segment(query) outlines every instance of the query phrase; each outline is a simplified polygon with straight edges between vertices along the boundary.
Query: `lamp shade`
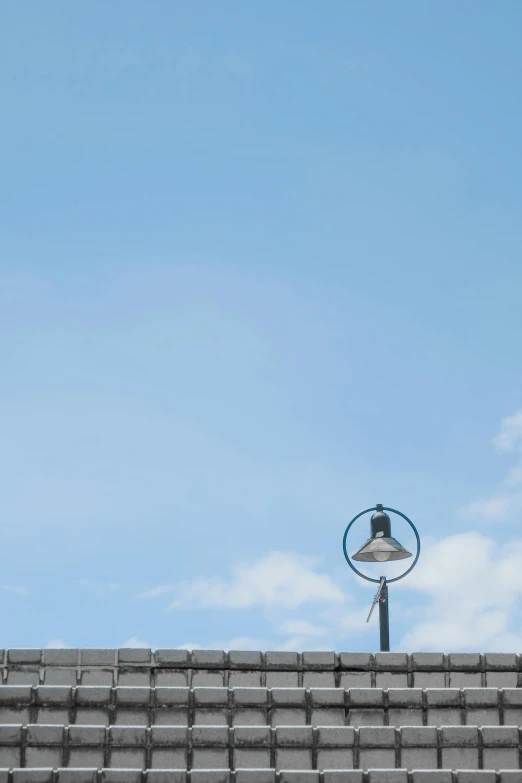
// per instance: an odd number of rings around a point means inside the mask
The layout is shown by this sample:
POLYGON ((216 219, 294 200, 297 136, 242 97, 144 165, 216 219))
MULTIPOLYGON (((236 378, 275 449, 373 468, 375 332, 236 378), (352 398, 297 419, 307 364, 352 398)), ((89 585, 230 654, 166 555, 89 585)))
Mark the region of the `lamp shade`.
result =
POLYGON ((389 516, 385 513, 381 504, 377 504, 376 510, 371 519, 371 538, 352 556, 352 560, 377 562, 381 562, 404 559, 413 555, 401 545, 396 539, 391 536, 391 522, 389 516))

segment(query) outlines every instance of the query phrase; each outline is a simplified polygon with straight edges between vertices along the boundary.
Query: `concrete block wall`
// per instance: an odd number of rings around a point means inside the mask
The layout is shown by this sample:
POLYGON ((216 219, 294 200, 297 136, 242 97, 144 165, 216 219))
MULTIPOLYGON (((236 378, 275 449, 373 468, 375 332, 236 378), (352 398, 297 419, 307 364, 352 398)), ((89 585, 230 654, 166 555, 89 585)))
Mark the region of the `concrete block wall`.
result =
POLYGON ((42 650, 12 649, 0 652, 0 783, 80 783, 110 781, 150 783, 367 783, 522 783, 522 656, 496 654, 280 652, 242 652, 126 649, 42 650))

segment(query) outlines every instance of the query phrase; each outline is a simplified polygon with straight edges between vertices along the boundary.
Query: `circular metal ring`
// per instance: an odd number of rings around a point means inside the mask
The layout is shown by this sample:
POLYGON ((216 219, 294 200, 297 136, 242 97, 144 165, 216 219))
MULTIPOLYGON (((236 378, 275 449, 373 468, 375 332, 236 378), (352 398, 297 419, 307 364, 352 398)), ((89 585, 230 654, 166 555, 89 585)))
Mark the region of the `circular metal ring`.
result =
MULTIPOLYGON (((365 514, 371 511, 375 512, 375 506, 361 512, 354 517, 348 525, 343 536, 343 550, 345 558, 352 570, 364 579, 376 583, 380 583, 380 579, 372 578, 365 575, 354 566, 347 552, 346 543, 348 532, 355 521, 365 514)), ((390 583, 398 580, 404 577, 413 569, 417 562, 420 554, 420 538, 416 528, 412 521, 406 515, 399 511, 388 507, 383 507, 383 511, 389 511, 402 517, 412 528, 416 537, 417 545, 417 553, 411 566, 400 576, 390 579, 386 579, 386 583, 390 583)))

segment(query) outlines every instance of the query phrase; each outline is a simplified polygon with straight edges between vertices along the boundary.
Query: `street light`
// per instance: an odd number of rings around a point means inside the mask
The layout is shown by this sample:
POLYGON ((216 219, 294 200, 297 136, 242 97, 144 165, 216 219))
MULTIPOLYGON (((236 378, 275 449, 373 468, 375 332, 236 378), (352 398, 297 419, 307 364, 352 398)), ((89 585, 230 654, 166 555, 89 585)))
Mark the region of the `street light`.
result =
POLYGON ((420 540, 419 535, 414 525, 408 517, 399 511, 377 504, 374 508, 366 509, 355 516, 346 528, 343 539, 343 549, 345 558, 353 571, 363 578, 369 581, 379 583, 379 587, 368 616, 367 623, 370 618, 376 603, 379 602, 380 640, 380 651, 389 651, 389 631, 388 584, 402 578, 408 574, 416 564, 420 554, 420 540), (346 543, 348 533, 355 520, 373 510, 370 524, 371 530, 371 536, 359 550, 352 556, 353 560, 368 562, 386 562, 404 559, 412 557, 412 553, 405 549, 391 534, 391 520, 386 511, 394 513, 406 520, 413 530, 417 541, 417 550, 415 558, 411 565, 402 575, 388 580, 383 576, 378 579, 369 577, 360 572, 353 564, 347 552, 346 543))

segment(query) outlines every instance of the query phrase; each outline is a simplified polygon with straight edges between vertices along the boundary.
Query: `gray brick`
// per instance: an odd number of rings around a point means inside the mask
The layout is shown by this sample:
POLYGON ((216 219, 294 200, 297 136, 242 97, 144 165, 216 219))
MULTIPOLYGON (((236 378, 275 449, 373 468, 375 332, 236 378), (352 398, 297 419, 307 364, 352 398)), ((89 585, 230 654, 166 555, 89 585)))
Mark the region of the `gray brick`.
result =
POLYGON ((316 687, 331 688, 335 687, 335 673, 332 671, 305 671, 303 674, 303 687, 306 688, 316 687))
POLYGON ((310 721, 312 726, 319 726, 332 727, 336 726, 341 727, 346 724, 345 709, 338 709, 329 707, 331 708, 313 709, 312 708, 310 721))
POLYGON ((7 685, 28 685, 35 686, 40 683, 40 670, 33 670, 25 669, 20 671, 12 670, 8 671, 7 678, 7 685))
POLYGON ((95 768, 91 769, 84 769, 78 768, 74 769, 68 768, 59 768, 57 771, 57 783, 96 783, 97 775, 97 771, 95 768))
POLYGON ((214 770, 225 769, 229 768, 229 753, 228 748, 212 747, 213 748, 203 747, 197 747, 193 749, 193 767, 201 769, 210 769, 214 770))
POLYGON ((228 683, 230 688, 235 687, 260 687, 262 680, 261 671, 252 671, 240 670, 238 671, 230 670, 228 683))
POLYGON ((383 689, 377 688, 354 688, 349 690, 349 702, 350 706, 359 706, 379 708, 383 708, 383 689))
POLYGON ((354 765, 353 760, 353 748, 339 747, 341 748, 319 748, 317 751, 317 767, 321 770, 325 769, 334 770, 343 770, 352 769, 354 765))
POLYGON ((522 783, 522 771, 500 770, 500 783, 522 783))
POLYGON ((497 669, 504 670, 517 670, 517 657, 515 653, 512 654, 508 653, 485 653, 485 668, 488 670, 493 670, 497 669))
POLYGON ((83 666, 111 666, 116 665, 118 650, 116 649, 105 649, 88 648, 80 650, 80 664, 83 666))
POLYGON ((479 736, 477 727, 473 726, 441 726, 441 741, 442 747, 474 747, 478 746, 479 736))
POLYGON ((187 753, 186 748, 161 748, 157 747, 152 749, 151 764, 153 769, 164 770, 185 770, 187 767, 187 753))
POLYGON ((235 748, 233 754, 233 764, 234 768, 258 768, 263 769, 269 767, 271 762, 271 754, 269 748, 235 748))
POLYGON ((459 770, 457 775, 458 783, 496 783, 496 775, 494 771, 489 770, 473 771, 459 770))
POLYGON ((153 726, 151 730, 151 739, 152 745, 157 746, 184 747, 188 746, 188 731, 186 727, 182 726, 153 726))
POLYGON ((147 734, 146 728, 134 726, 111 726, 109 730, 109 744, 115 746, 143 746, 146 744, 147 734))
POLYGON ((180 770, 164 769, 166 770, 157 769, 155 770, 148 770, 146 774, 146 783, 186 783, 187 779, 187 772, 184 770, 180 770))
POLYGON ((279 708, 271 710, 271 718, 270 722, 273 727, 282 726, 304 726, 307 722, 307 711, 303 708, 279 708))
POLYGON ((408 685, 408 676, 406 673, 384 672, 377 672, 376 677, 376 688, 406 688, 408 685))
POLYGON ((414 672, 413 677, 413 685, 417 688, 441 688, 445 687, 446 679, 446 673, 441 671, 439 672, 414 672))
POLYGON ((12 664, 16 664, 20 665, 25 664, 40 664, 42 656, 42 650, 35 648, 15 648, 7 650, 7 661, 8 665, 12 664))
POLYGON ((499 688, 516 687, 518 676, 516 671, 511 672, 497 671, 486 671, 486 687, 492 687, 499 688))
POLYGON ((88 686, 107 686, 112 687, 114 683, 115 675, 113 670, 98 668, 92 668, 90 669, 82 669, 80 676, 81 685, 88 686))
POLYGON ((106 732, 105 727, 101 726, 87 725, 80 726, 75 725, 68 727, 68 740, 70 745, 84 746, 89 745, 95 746, 105 744, 106 732))
POLYGON ((453 671, 449 673, 449 686, 452 688, 468 688, 466 687, 478 688, 482 687, 482 676, 480 672, 453 671))
POLYGON ((205 705, 227 705, 228 701, 228 688, 196 687, 194 690, 194 704, 198 706, 205 705))
POLYGON ((436 727, 422 726, 402 726, 400 732, 401 742, 401 746, 408 747, 417 747, 421 746, 426 747, 430 746, 437 747, 437 731, 436 727))
POLYGON ((325 770, 324 773, 324 783, 363 783, 363 774, 362 770, 325 770))
POLYGON ((514 727, 504 726, 483 726, 482 730, 483 742, 485 746, 495 747, 496 746, 518 746, 519 740, 518 733, 518 729, 514 727))
POLYGON ((264 688, 249 688, 251 687, 244 688, 240 687, 238 688, 234 688, 232 696, 234 705, 241 706, 255 706, 260 705, 265 707, 268 703, 268 689, 264 688))
POLYGON ((183 687, 156 687, 155 692, 155 702, 156 706, 188 706, 189 702, 190 694, 189 688, 183 687))
POLYGON ((55 667, 55 668, 44 669, 44 681, 45 685, 53 685, 76 686, 77 682, 77 669, 71 668, 55 667))
POLYGON ((339 652, 339 658, 341 669, 369 670, 373 668, 373 665, 371 655, 366 653, 361 653, 339 652))
POLYGON ((446 748, 442 748, 442 769, 464 769, 475 770, 479 768, 478 755, 478 748, 465 747, 446 748))
POLYGON ((420 653, 411 653, 412 668, 414 671, 418 671, 422 670, 429 671, 443 670, 445 668, 444 653, 434 653, 422 652, 420 653))
POLYGON ((453 783, 452 774, 451 770, 421 770, 417 769, 412 771, 412 783, 453 783))
POLYGON ((278 748, 276 751, 276 768, 279 770, 312 770, 312 753, 311 749, 297 748, 278 748))
POLYGON ((359 767, 365 770, 372 769, 390 769, 394 768, 395 762, 395 749, 365 748, 361 748, 359 755, 359 767))
POLYGON ((485 769, 517 769, 519 765, 519 752, 518 747, 511 747, 509 748, 484 748, 483 753, 483 764, 485 769))
POLYGON ((507 688, 503 690, 504 706, 507 707, 522 707, 522 688, 507 688))
POLYGON ((297 669, 299 663, 298 658, 299 657, 297 652, 277 651, 267 651, 265 657, 267 668, 290 669, 297 669))
POLYGON ((142 777, 141 770, 123 769, 118 769, 114 768, 112 769, 102 769, 101 778, 102 783, 141 783, 142 777))
POLYGON ((111 688, 106 686, 82 686, 77 686, 75 693, 76 705, 109 705, 111 698, 111 688))
POLYGON ((52 767, 45 769, 14 769, 13 774, 13 783, 52 783, 53 771, 52 767))
POLYGON ((131 664, 150 665, 152 658, 151 650, 144 648, 119 648, 117 655, 118 664, 122 664, 127 665, 131 664))
POLYGON ((360 747, 393 747, 395 743, 395 732, 393 728, 389 727, 361 727, 359 730, 359 741, 360 747))
POLYGON ((178 671, 170 669, 163 669, 165 670, 157 669, 155 676, 156 687, 186 687, 189 685, 191 670, 180 670, 178 671))
POLYGON ((278 687, 283 688, 295 688, 299 686, 298 671, 266 671, 266 685, 270 688, 278 687))
POLYGON ((20 747, 9 747, 5 746, 0 748, 0 767, 7 767, 11 768, 20 766, 20 747))
POLYGON ((345 695, 343 689, 335 688, 310 688, 310 702, 313 707, 328 707, 333 706, 340 707, 344 707, 345 695))
POLYGON ((64 737, 64 726, 30 724, 27 727, 27 741, 28 745, 63 745, 64 737))
POLYGON ((22 725, 0 725, 0 745, 20 745, 21 741, 21 737, 22 725))
POLYGON ((352 672, 342 672, 340 676, 340 687, 345 689, 358 688, 372 688, 372 677, 371 672, 357 671, 352 672))
POLYGON ((126 705, 130 704, 137 705, 149 705, 151 697, 151 692, 150 688, 144 687, 119 686, 115 688, 115 700, 117 705, 126 705))
POLYGON ((307 771, 283 770, 281 773, 281 783, 319 783, 319 773, 316 771, 307 771))
POLYGON ((70 752, 69 763, 71 767, 81 767, 101 769, 104 763, 104 747, 71 747, 70 752))
POLYGON ((260 651, 229 651, 229 663, 231 668, 241 668, 254 669, 262 667, 262 656, 260 651))
POLYGON ((224 687, 224 670, 194 670, 192 676, 192 687, 224 687))
POLYGON ((191 656, 193 667, 210 668, 224 668, 226 661, 225 651, 221 650, 193 650, 191 656))
POLYGON ((479 653, 453 653, 449 655, 449 663, 450 669, 454 671, 461 670, 471 671, 473 670, 480 671, 481 666, 480 655, 479 653))
POLYGON ((275 783, 275 770, 267 768, 268 769, 236 769, 236 783, 275 783))
POLYGON ((79 649, 43 649, 43 662, 45 666, 70 666, 74 667, 78 665, 79 661, 79 649))
POLYGON ((375 656, 376 669, 382 671, 390 672, 395 671, 408 671, 408 657, 406 653, 377 652, 375 656))
POLYGON ((229 731, 228 727, 216 726, 194 726, 192 729, 192 742, 194 747, 200 746, 228 747, 229 739, 229 731))
POLYGON ((432 706, 445 707, 460 707, 460 698, 461 700, 460 690, 455 688, 437 689, 432 689, 428 688, 426 691, 426 699, 428 707, 432 706))
POLYGON ((292 727, 276 727, 276 745, 282 747, 311 747, 313 739, 313 730, 311 726, 302 726, 292 727))
POLYGON ((36 768, 43 767, 50 767, 54 768, 62 765, 63 761, 62 747, 43 747, 27 746, 25 754, 25 763, 28 768, 34 767, 36 768))
POLYGON ((158 649, 153 654, 153 659, 158 666, 165 666, 188 667, 191 665, 190 654, 188 650, 170 649, 158 649))
POLYGON ((368 783, 408 783, 408 774, 406 769, 389 769, 387 770, 370 770, 368 776, 368 783))
POLYGON ((410 707, 421 708, 423 703, 423 694, 422 689, 416 688, 393 688, 388 690, 388 702, 391 707, 410 707))
POLYGON ((335 668, 336 660, 335 652, 320 652, 306 651, 302 653, 302 661, 305 668, 321 669, 326 670, 332 670, 335 668))
POLYGON ((291 706, 306 707, 306 691, 301 688, 274 688, 270 690, 272 704, 275 706, 291 706))
POLYGON ((129 747, 124 748, 120 747, 110 749, 110 758, 109 767, 122 768, 144 769, 145 765, 145 749, 129 747))
POLYGON ((401 767, 409 769, 437 769, 437 748, 417 747, 412 747, 404 748, 401 748, 401 767))
POLYGON ((269 726, 239 726, 234 728, 233 737, 234 745, 237 747, 251 746, 270 747, 271 741, 271 731, 269 726))
POLYGON ((216 769, 210 770, 195 770, 191 772, 191 783, 230 783, 230 772, 226 769, 216 769))
POLYGON ((144 687, 150 688, 151 684, 151 673, 150 669, 144 670, 136 670, 127 671, 121 668, 118 672, 117 682, 117 686, 144 687))
POLYGON ((0 705, 26 705, 30 703, 31 699, 31 685, 5 685, 0 687, 0 705))
POLYGON ((38 705, 62 705, 69 706, 72 702, 72 688, 70 687, 55 685, 57 686, 47 686, 39 686, 36 690, 35 698, 38 705))
POLYGON ((350 747, 354 745, 355 741, 355 730, 351 727, 319 727, 317 730, 317 747, 350 747))

